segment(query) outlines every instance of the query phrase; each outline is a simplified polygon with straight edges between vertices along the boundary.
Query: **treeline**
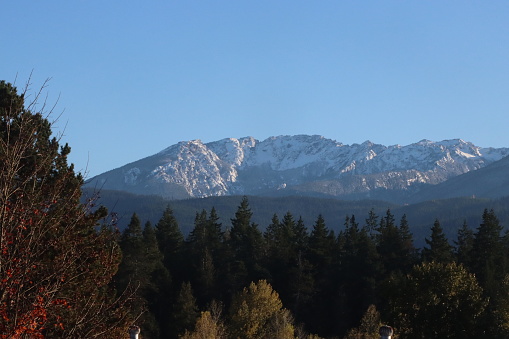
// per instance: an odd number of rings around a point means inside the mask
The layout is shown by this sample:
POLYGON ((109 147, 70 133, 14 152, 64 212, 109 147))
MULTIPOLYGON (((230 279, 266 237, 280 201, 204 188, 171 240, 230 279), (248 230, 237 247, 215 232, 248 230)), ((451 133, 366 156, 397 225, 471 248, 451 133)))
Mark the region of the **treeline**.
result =
POLYGON ((509 338, 509 236, 502 233, 502 228, 493 210, 484 210, 482 223, 472 230, 465 221, 453 242, 447 239, 438 219, 434 222, 422 251, 415 247, 406 216, 397 221, 389 209, 380 217, 372 209, 362 221, 352 215, 345 218, 343 230, 335 234, 320 214, 309 231, 301 218, 296 218, 289 212, 282 216, 274 215, 262 234, 253 218, 248 199, 244 197, 229 225, 223 225, 214 208, 196 214, 193 230, 184 238, 171 208, 167 208, 154 227, 149 221, 143 225, 135 213, 118 241, 124 255, 114 282, 116 290, 135 289, 137 297, 133 315, 141 326, 143 338, 350 338, 378 338, 377 329, 383 322, 395 327, 398 338, 472 338, 480 336, 495 338, 509 338))
MULTIPOLYGON (((421 248, 425 245, 424 239, 429 236, 429 230, 435 218, 439 219, 446 235, 450 239, 455 239, 457 232, 464 220, 474 227, 481 223, 481 216, 484 208, 494 209, 503 225, 509 225, 509 197, 494 199, 485 199, 468 197, 430 201, 408 205, 397 205, 382 201, 368 200, 350 201, 302 196, 274 197, 248 196, 250 207, 253 213, 252 221, 258 224, 260 230, 264 232, 274 213, 283 216, 288 211, 302 218, 309 229, 316 220, 318 213, 322 215, 327 222, 328 227, 338 233, 343 227, 344 219, 347 214, 364 217, 369 210, 373 209, 377 214, 382 215, 389 208, 398 221, 404 213, 411 226, 415 246, 421 248)), ((117 213, 118 217, 117 225, 122 232, 130 221, 131 216, 135 212, 143 222, 150 221, 153 225, 157 223, 169 203, 185 238, 194 227, 195 213, 204 210, 210 211, 213 206, 216 210, 222 223, 225 227, 230 225, 230 220, 234 215, 238 204, 243 196, 227 196, 168 201, 156 196, 141 196, 119 191, 115 191, 84 189, 84 202, 87 197, 100 196, 100 204, 117 213)))

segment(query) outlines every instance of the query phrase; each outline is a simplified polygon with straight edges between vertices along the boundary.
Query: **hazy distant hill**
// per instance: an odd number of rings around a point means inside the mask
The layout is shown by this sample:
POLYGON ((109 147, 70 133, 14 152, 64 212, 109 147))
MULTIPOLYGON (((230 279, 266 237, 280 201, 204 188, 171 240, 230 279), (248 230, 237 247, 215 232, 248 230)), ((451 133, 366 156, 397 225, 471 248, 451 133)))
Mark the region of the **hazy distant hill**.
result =
POLYGON ((89 179, 85 186, 149 195, 156 195, 171 199, 183 199, 199 197, 242 195, 287 196, 293 195, 350 199, 372 199, 406 203, 412 195, 413 202, 419 200, 417 192, 424 191, 428 185, 436 185, 462 174, 483 168, 509 154, 509 148, 482 148, 459 139, 436 142, 425 140, 406 146, 384 146, 367 141, 361 144, 346 145, 320 136, 297 135, 272 137, 261 142, 251 137, 237 139, 231 138, 205 144, 198 140, 178 143, 156 154, 89 179))
POLYGON ((496 198, 505 196, 509 196, 509 157, 505 157, 500 160, 490 164, 487 166, 452 178, 442 183, 432 186, 427 187, 410 199, 410 201, 422 201, 436 199, 442 199, 462 196, 466 197, 491 198, 496 198))

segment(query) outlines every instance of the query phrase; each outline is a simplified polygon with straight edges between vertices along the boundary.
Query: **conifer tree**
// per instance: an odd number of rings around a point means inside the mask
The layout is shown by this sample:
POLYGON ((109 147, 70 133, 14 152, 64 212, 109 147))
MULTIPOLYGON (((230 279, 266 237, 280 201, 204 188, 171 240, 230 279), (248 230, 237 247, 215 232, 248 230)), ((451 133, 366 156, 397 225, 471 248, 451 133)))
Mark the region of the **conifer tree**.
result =
POLYGON ((472 247, 472 269, 480 283, 489 295, 495 292, 498 284, 504 277, 506 273, 503 250, 503 241, 501 235, 502 227, 493 210, 489 210, 485 209, 482 216, 482 222, 474 235, 474 239, 472 247))
MULTIPOLYGON (((295 222, 290 212, 287 212, 281 222, 276 221, 278 216, 274 215, 272 224, 268 228, 266 235, 268 251, 268 267, 273 279, 272 283, 275 287, 280 289, 284 286, 288 286, 289 282, 289 271, 296 257, 296 251, 295 236, 293 232, 295 228, 295 222)), ((284 296, 282 300, 288 300, 284 296)))
POLYGON ((365 221, 365 227, 367 232, 370 236, 371 237, 375 237, 376 231, 379 224, 378 219, 378 217, 375 212, 373 208, 369 211, 368 217, 365 221))
POLYGON ((293 230, 294 238, 294 254, 293 263, 289 270, 289 275, 288 294, 290 299, 287 304, 291 312, 298 322, 305 322, 305 311, 309 302, 311 301, 313 293, 313 286, 314 282, 312 268, 307 256, 308 252, 309 235, 302 219, 302 217, 299 217, 293 230))
POLYGON ((155 230, 150 221, 147 221, 144 227, 142 235, 143 237, 144 259, 144 265, 149 273, 150 275, 150 280, 148 286, 151 290, 150 295, 156 299, 160 289, 168 285, 171 279, 168 270, 164 267, 163 260, 163 255, 159 249, 157 240, 155 230))
POLYGON ((286 252, 286 256, 291 257, 293 253, 292 253, 296 248, 296 235, 294 232, 296 228, 296 223, 294 218, 292 214, 288 211, 284 216, 281 224, 281 228, 282 236, 279 242, 282 246, 286 252))
POLYGON ((190 275, 200 304, 204 303, 209 300, 214 293, 216 274, 215 264, 211 248, 215 245, 212 243, 216 240, 211 233, 215 231, 211 226, 210 221, 208 220, 206 211, 204 210, 200 213, 196 213, 195 221, 195 225, 193 229, 190 233, 186 242, 187 249, 186 260, 188 267, 192 272, 190 275))
POLYGON ((342 251, 348 256, 353 258, 357 256, 358 248, 359 237, 360 231, 354 215, 350 216, 352 217, 346 216, 344 226, 345 226, 344 237, 344 242, 342 251))
POLYGON ((482 216, 482 222, 474 235, 474 240, 472 246, 471 258, 472 262, 471 268, 489 300, 487 311, 486 322, 484 326, 486 329, 486 334, 490 337, 504 338, 509 337, 509 332, 501 322, 500 319, 506 317, 500 317, 500 312, 504 309, 503 305, 508 299, 506 290, 509 286, 504 280, 508 274, 507 261, 507 257, 504 251, 504 243, 503 238, 500 233, 502 229, 498 219, 493 210, 485 209, 482 216))
POLYGON ((331 237, 332 232, 327 227, 324 219, 322 215, 319 215, 314 225, 309 237, 309 260, 314 269, 317 274, 324 273, 329 269, 333 259, 334 241, 331 237))
POLYGON ((453 247, 449 243, 445 235, 438 219, 436 219, 431 229, 431 234, 430 239, 424 239, 429 248, 423 248, 423 259, 429 262, 433 262, 431 261, 446 263, 454 261, 453 252, 453 247))
POLYGON ((96 208, 92 213, 92 206, 96 200, 93 196, 84 206, 81 202, 83 179, 66 160, 71 150, 68 144, 61 146, 57 137, 52 136, 52 126, 47 118, 49 113, 39 111, 37 100, 40 93, 36 93, 32 103, 25 103, 25 93, 18 94, 17 88, 4 81, 0 81, 0 292, 0 338, 51 338, 114 337, 127 330, 129 320, 123 299, 116 299, 115 294, 108 286, 121 258, 115 235, 107 224, 101 225, 108 212, 103 208, 96 208))
POLYGON ((140 285, 140 280, 145 278, 141 272, 144 264, 143 259, 143 232, 141 228, 141 222, 136 213, 131 216, 131 219, 121 236, 120 241, 120 247, 122 250, 122 260, 117 277, 118 284, 121 289, 125 289, 130 282, 136 285, 140 285))
POLYGON ((141 281, 146 279, 144 268, 144 252, 143 235, 141 226, 141 222, 136 213, 134 213, 131 218, 129 223, 123 232, 120 241, 120 246, 122 250, 122 259, 117 276, 117 286, 122 290, 126 288, 129 284, 133 284, 137 288, 143 284, 141 281))
POLYGON ((229 233, 228 245, 230 253, 230 282, 233 282, 233 291, 237 290, 251 281, 266 277, 267 273, 261 264, 264 253, 264 241, 262 233, 259 230, 257 224, 251 222, 252 214, 247 197, 244 196, 234 216, 231 220, 232 226, 229 233))
POLYGON ((402 260, 401 267, 406 271, 410 270, 418 261, 418 255, 417 250, 414 245, 413 238, 413 234, 411 233, 409 224, 405 213, 400 220, 399 228, 399 233, 401 244, 401 251, 400 255, 402 260))
POLYGON ((218 300, 222 298, 223 289, 222 282, 222 277, 227 276, 227 265, 223 265, 226 260, 226 250, 224 242, 225 241, 224 232, 222 228, 222 223, 218 220, 220 219, 214 207, 212 207, 207 220, 207 248, 211 258, 208 262, 213 263, 214 277, 214 282, 209 300, 214 299, 218 300))
POLYGON ((187 237, 187 242, 197 246, 197 247, 206 246, 207 244, 207 213, 204 209, 199 213, 197 212, 195 216, 194 228, 189 234, 188 239, 187 237))
POLYGON ((295 245, 297 246, 297 250, 302 251, 306 251, 308 246, 309 238, 308 230, 307 229, 301 216, 300 216, 295 225, 293 232, 295 236, 295 245))
POLYGON ((171 283, 171 278, 168 271, 162 262, 163 256, 159 249, 156 237, 155 230, 149 221, 145 224, 143 231, 143 261, 144 269, 147 278, 144 286, 140 287, 139 291, 143 296, 146 301, 147 306, 147 310, 143 315, 145 321, 143 324, 143 336, 150 338, 164 338, 164 325, 162 334, 160 324, 164 324, 167 319, 165 309, 167 307, 164 296, 171 283))
POLYGON ((192 330, 195 323, 198 318, 199 314, 198 308, 196 304, 196 300, 193 294, 193 290, 191 284, 188 282, 183 282, 181 286, 176 300, 173 306, 173 318, 171 322, 171 325, 173 329, 173 336, 181 335, 188 331, 192 330))
POLYGON ((271 251, 271 249, 276 242, 278 231, 279 233, 280 225, 280 221, 278 215, 274 213, 270 224, 268 225, 264 234, 265 241, 267 242, 267 247, 268 251, 271 251))
POLYGON ((340 298, 338 299, 336 309, 338 313, 338 328, 351 328, 362 315, 368 306, 376 301, 375 292, 376 282, 379 277, 381 269, 375 243, 369 235, 366 228, 360 229, 354 215, 345 219, 345 230, 343 233, 343 243, 341 251, 339 279, 340 298))
POLYGON ((173 214, 173 210, 168 205, 162 216, 156 225, 156 236, 159 248, 163 256, 163 262, 170 274, 179 284, 182 282, 183 271, 182 262, 182 257, 184 238, 177 221, 173 214))
POLYGON ((176 336, 174 327, 172 325, 173 310, 167 305, 173 305, 177 297, 179 290, 185 278, 185 267, 183 261, 183 251, 184 239, 176 219, 170 206, 167 206, 155 227, 155 233, 159 249, 163 258, 162 260, 164 269, 161 273, 161 281, 159 284, 158 309, 156 313, 159 323, 161 338, 169 338, 176 336))
POLYGON ((326 225, 323 216, 319 215, 314 225, 309 237, 309 250, 308 255, 309 261, 313 275, 313 293, 312 300, 304 316, 307 320, 307 324, 311 332, 321 334, 331 334, 331 319, 334 318, 334 300, 330 295, 335 295, 337 282, 334 273, 334 264, 335 243, 334 234, 326 225))
POLYGON ((310 266, 304 255, 305 248, 304 247, 307 241, 307 235, 301 219, 300 224, 294 220, 293 215, 289 212, 287 212, 280 223, 275 214, 265 234, 268 249, 267 262, 266 266, 269 270, 274 288, 283 291, 280 295, 283 302, 290 306, 293 312, 301 313, 297 309, 300 305, 301 301, 307 299, 311 291, 310 281, 312 280, 310 266))
POLYGON ((395 223, 394 217, 389 208, 386 212, 386 216, 381 218, 377 238, 377 248, 379 255, 382 260, 386 274, 387 275, 394 271, 401 270, 401 264, 400 266, 401 259, 402 245, 400 241, 400 233, 395 223))
POLYGON ((412 266, 416 263, 416 252, 413 244, 412 235, 410 232, 407 220, 405 215, 401 218, 400 227, 396 226, 394 217, 389 208, 386 213, 385 217, 381 218, 377 238, 377 249, 385 270, 386 277, 393 273, 400 274, 410 270, 412 266))
POLYGON ((216 258, 221 255, 222 255, 223 247, 224 233, 222 229, 222 223, 218 220, 220 219, 215 208, 212 206, 207 222, 207 243, 210 249, 212 256, 216 258))
POLYGON ((455 243, 456 247, 455 251, 456 257, 456 261, 464 265, 470 269, 472 261, 471 256, 474 238, 474 234, 472 230, 468 226, 466 219, 457 233, 457 240, 455 243))
POLYGON ((134 212, 128 225, 122 234, 120 241, 123 257, 116 278, 116 284, 120 291, 129 287, 136 290, 133 317, 140 313, 141 315, 137 322, 143 327, 144 335, 150 338, 159 338, 159 328, 156 318, 157 304, 156 299, 159 291, 154 279, 155 277, 154 272, 162 267, 162 256, 158 249, 154 231, 148 221, 145 227, 142 231, 140 218, 134 212))

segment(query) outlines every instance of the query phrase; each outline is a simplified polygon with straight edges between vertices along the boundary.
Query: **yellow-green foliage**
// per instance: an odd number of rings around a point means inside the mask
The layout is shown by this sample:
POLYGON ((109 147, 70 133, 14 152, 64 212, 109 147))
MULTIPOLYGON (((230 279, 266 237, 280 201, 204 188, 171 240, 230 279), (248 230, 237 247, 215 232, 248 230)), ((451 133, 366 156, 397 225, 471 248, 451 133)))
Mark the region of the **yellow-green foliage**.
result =
POLYGON ((204 311, 206 312, 202 312, 196 323, 195 329, 191 332, 187 331, 180 339, 221 339, 226 338, 226 334, 225 329, 222 323, 217 319, 215 319, 209 311, 204 311))
POLYGON ((264 279, 256 283, 252 283, 233 299, 230 311, 230 329, 232 338, 252 339, 271 338, 278 338, 283 339, 290 338, 294 338, 294 331, 293 322, 290 314, 283 306, 278 294, 264 279))

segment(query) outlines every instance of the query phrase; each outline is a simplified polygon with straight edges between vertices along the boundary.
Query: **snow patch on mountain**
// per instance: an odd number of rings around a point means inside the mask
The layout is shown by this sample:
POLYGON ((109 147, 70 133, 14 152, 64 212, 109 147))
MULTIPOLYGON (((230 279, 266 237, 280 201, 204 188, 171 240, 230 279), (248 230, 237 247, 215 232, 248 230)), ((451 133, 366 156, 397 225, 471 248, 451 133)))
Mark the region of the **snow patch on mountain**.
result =
POLYGON ((141 172, 139 168, 135 167, 130 169, 124 174, 124 182, 128 185, 135 185, 138 177, 139 176, 141 172))

